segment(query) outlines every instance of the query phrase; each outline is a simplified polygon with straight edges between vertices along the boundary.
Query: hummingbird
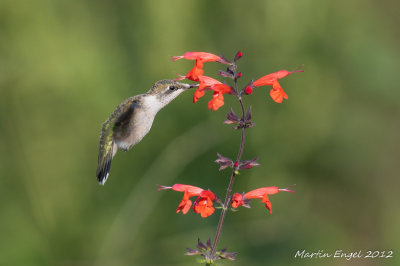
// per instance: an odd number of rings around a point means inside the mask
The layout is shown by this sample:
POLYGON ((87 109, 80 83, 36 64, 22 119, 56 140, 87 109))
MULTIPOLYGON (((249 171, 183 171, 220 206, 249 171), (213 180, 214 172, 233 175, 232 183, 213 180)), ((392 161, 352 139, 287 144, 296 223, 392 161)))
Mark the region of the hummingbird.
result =
POLYGON ((195 86, 183 83, 176 82, 172 80, 161 80, 156 82, 148 92, 135 96, 129 98, 122 102, 102 125, 99 144, 98 164, 96 174, 99 184, 104 185, 109 175, 112 160, 119 148, 125 151, 130 149, 142 140, 142 139, 150 130, 156 115, 161 109, 167 105, 179 95, 186 90, 195 86))

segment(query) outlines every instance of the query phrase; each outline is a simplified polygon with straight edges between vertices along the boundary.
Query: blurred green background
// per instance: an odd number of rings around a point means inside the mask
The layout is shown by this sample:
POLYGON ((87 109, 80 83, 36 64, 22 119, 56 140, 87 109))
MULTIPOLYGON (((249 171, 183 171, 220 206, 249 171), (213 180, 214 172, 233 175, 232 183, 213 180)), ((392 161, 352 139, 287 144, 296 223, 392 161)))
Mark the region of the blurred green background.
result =
MULTIPOLYGON (((243 158, 259 157, 260 167, 242 173, 235 184, 234 191, 241 192, 264 186, 285 187, 295 183, 296 194, 280 193, 270 197, 274 212, 270 216, 261 202, 253 200, 251 208, 228 214, 219 247, 239 252, 237 263, 222 262, 230 265, 400 265, 400 215, 399 198, 400 74, 399 2, 365 0, 233 1, 134 1, 0 0, 0 265, 96 265, 194 265, 195 257, 182 256, 186 247, 195 247, 198 237, 205 241, 214 237, 219 212, 204 220, 192 212, 184 216, 174 212, 183 194, 170 191, 156 192, 156 185, 189 184, 211 189, 223 198, 228 181, 229 170, 219 172, 215 161, 217 152, 229 157, 236 156, 240 134, 222 123, 231 105, 239 113, 239 105, 227 96, 225 105, 215 113, 207 109, 208 94, 197 103, 192 103, 193 92, 185 93, 159 113, 148 136, 130 152, 117 154, 113 162, 110 178, 104 187, 98 186, 95 176, 100 128, 102 123, 120 102, 129 97, 147 91, 156 80, 175 77, 176 73, 185 74, 194 63, 183 60, 171 63, 169 55, 181 55, 187 51, 206 51, 232 58, 238 49, 245 55, 238 64, 243 74, 241 87, 250 80, 281 69, 293 70, 303 63, 306 72, 292 75, 280 81, 290 99, 278 105, 268 97, 269 87, 258 88, 251 97, 244 98, 246 106, 252 105, 255 128, 249 129, 243 158), (395 252, 392 259, 294 259, 297 250, 310 252, 342 250, 348 252, 375 250, 395 252)), ((222 65, 207 62, 205 74, 213 76, 222 65)))

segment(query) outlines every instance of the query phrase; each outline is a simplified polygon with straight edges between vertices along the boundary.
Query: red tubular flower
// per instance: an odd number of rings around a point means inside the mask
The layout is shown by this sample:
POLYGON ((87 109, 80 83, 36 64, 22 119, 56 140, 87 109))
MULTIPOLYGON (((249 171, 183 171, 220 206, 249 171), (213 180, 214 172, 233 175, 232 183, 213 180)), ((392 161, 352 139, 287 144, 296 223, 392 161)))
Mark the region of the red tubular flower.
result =
POLYGON ((234 193, 232 197, 232 202, 231 204, 233 208, 236 208, 245 204, 243 198, 242 194, 236 193, 234 193))
POLYGON ((290 188, 279 189, 278 187, 273 186, 271 187, 265 187, 256 189, 244 194, 243 197, 240 193, 235 193, 232 198, 232 207, 235 208, 244 205, 245 201, 248 200, 257 198, 262 200, 261 201, 266 204, 265 205, 266 207, 270 212, 272 215, 272 205, 270 201, 269 200, 268 195, 276 194, 280 191, 284 191, 294 193, 296 192, 288 189, 290 188))
POLYGON ((186 214, 190 208, 192 204, 192 202, 189 198, 195 196, 200 196, 200 193, 205 190, 198 187, 193 186, 189 185, 180 184, 176 184, 171 187, 164 186, 160 186, 159 190, 170 189, 181 192, 185 192, 183 198, 178 207, 176 211, 178 214, 181 210, 183 214, 186 214))
POLYGON ((256 189, 249 192, 244 195, 245 198, 249 199, 258 198, 262 199, 263 204, 264 202, 266 207, 270 212, 272 215, 272 205, 270 201, 269 200, 268 195, 270 195, 278 193, 280 191, 284 191, 288 192, 295 193, 295 191, 290 190, 287 188, 283 189, 279 189, 278 187, 273 186, 271 187, 265 187, 256 189))
POLYGON ((183 215, 187 213, 192 205, 190 198, 196 196, 198 197, 194 205, 193 209, 196 213, 200 213, 203 218, 210 216, 214 212, 213 203, 217 198, 212 192, 195 186, 180 184, 176 184, 171 187, 165 186, 160 186, 159 190, 170 189, 181 192, 184 192, 184 196, 177 209, 175 213, 182 211, 183 215))
POLYGON ((256 87, 263 86, 273 86, 273 87, 270 92, 270 95, 273 100, 278 103, 282 103, 283 99, 288 99, 287 95, 279 84, 278 79, 280 79, 289 75, 290 74, 297 72, 305 72, 302 70, 289 71, 285 70, 280 70, 280 71, 273 73, 267 75, 260 78, 253 82, 252 86, 256 87))
POLYGON ((224 99, 223 94, 227 94, 232 92, 232 88, 229 86, 225 84, 216 84, 212 86, 211 87, 210 89, 214 91, 213 96, 213 98, 210 102, 209 100, 208 107, 209 109, 213 109, 215 111, 219 109, 220 107, 224 105, 224 99))
POLYGON ((221 84, 221 82, 217 80, 207 76, 200 76, 199 79, 200 83, 198 88, 197 89, 194 94, 193 100, 193 104, 197 102, 199 98, 203 97, 205 93, 205 89, 210 87, 216 84, 221 84))
POLYGON ((199 79, 200 83, 198 88, 197 89, 194 94, 193 101, 194 103, 198 101, 198 99, 204 96, 206 88, 214 91, 212 100, 208 102, 208 107, 209 109, 213 109, 215 111, 224 105, 224 99, 223 94, 227 94, 232 92, 232 88, 229 86, 225 84, 223 84, 219 81, 210 77, 206 76, 200 76, 199 79))
POLYGON ((175 80, 175 81, 184 79, 186 78, 193 81, 199 81, 199 77, 203 75, 204 71, 203 70, 203 63, 208 62, 218 62, 226 64, 230 64, 225 59, 211 53, 203 52, 186 52, 184 55, 180 56, 172 56, 171 60, 174 61, 184 58, 190 60, 196 60, 195 66, 192 69, 192 70, 188 72, 186 76, 181 76, 173 80, 175 80))
POLYGON ((214 213, 215 210, 213 206, 213 201, 217 200, 216 199, 216 196, 212 192, 207 190, 203 190, 200 194, 193 207, 194 212, 196 213, 200 213, 201 217, 205 218, 209 216, 214 213))

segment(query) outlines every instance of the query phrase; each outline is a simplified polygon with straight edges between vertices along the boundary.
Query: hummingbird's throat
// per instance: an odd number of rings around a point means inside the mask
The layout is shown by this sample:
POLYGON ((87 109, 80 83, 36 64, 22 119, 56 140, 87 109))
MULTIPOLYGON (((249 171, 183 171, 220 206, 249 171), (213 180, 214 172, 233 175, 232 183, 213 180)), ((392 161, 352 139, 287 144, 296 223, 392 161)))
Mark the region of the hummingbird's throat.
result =
POLYGON ((151 113, 154 115, 162 108, 166 105, 163 100, 162 98, 157 95, 147 95, 143 97, 143 100, 142 104, 143 108, 146 113, 151 113))

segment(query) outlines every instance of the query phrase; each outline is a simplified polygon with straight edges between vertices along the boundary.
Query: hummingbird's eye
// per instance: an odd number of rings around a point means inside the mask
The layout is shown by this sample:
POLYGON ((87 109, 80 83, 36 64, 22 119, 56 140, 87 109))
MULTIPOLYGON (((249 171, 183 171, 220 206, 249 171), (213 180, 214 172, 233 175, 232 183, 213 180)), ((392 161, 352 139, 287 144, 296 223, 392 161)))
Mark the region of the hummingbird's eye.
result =
POLYGON ((169 86, 169 89, 172 91, 176 90, 178 88, 175 86, 171 86, 173 85, 169 86))

